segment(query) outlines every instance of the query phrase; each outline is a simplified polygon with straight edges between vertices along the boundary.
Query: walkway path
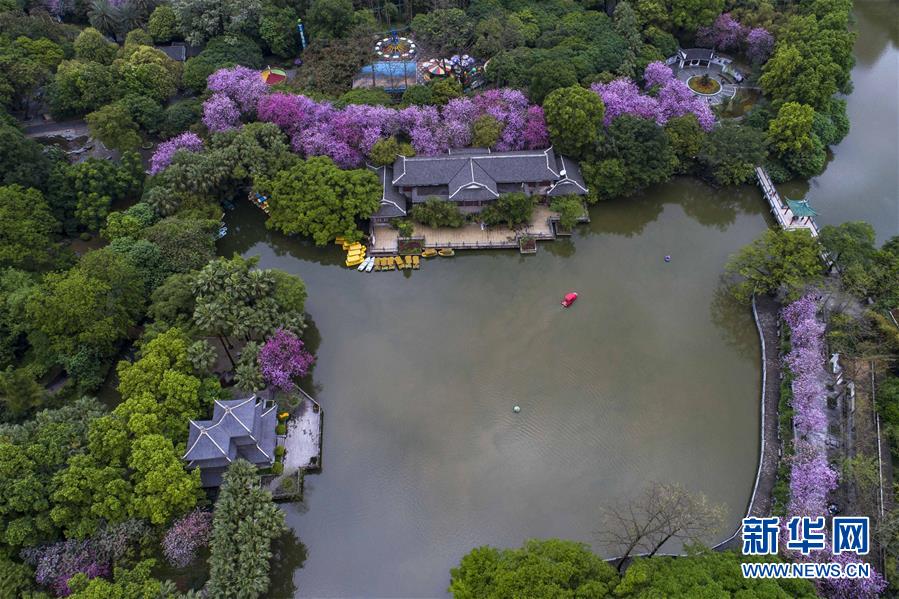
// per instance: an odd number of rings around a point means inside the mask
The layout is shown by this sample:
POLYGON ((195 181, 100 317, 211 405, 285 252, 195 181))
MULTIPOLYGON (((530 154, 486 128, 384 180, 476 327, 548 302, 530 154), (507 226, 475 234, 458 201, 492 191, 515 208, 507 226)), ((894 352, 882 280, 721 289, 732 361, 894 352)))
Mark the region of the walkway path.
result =
MULTIPOLYGON (((496 226, 483 229, 476 223, 470 223, 458 228, 443 227, 433 228, 415 223, 412 237, 424 237, 424 247, 434 248, 473 249, 496 248, 519 248, 518 237, 525 236, 547 240, 556 238, 550 219, 556 214, 546 206, 537 205, 530 222, 521 228, 513 229, 506 226, 496 226)), ((397 253, 397 231, 386 225, 378 225, 373 228, 374 242, 370 244, 369 250, 372 255, 393 254, 397 253)))
POLYGON ((785 230, 808 230, 813 237, 817 237, 819 232, 817 225, 812 217, 797 217, 782 199, 767 172, 763 167, 758 166, 755 170, 757 181, 771 210, 780 226, 785 230))
POLYGON ((284 474, 288 475, 300 469, 309 470, 317 470, 321 468, 321 449, 322 411, 320 405, 300 388, 296 389, 302 400, 299 407, 294 410, 291 417, 288 421, 287 434, 283 442, 286 452, 284 458, 284 474))

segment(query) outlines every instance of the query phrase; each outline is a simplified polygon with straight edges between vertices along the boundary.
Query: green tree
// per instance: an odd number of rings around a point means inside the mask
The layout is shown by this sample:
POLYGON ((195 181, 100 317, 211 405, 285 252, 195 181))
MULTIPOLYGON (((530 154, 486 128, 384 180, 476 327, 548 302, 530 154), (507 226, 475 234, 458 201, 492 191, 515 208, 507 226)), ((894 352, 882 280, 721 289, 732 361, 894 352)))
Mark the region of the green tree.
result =
POLYGON ((234 367, 234 361, 229 350, 233 336, 245 341, 259 340, 272 334, 279 328, 287 329, 299 334, 305 326, 303 320, 303 305, 306 297, 305 286, 299 278, 291 275, 280 275, 276 271, 255 269, 258 258, 244 259, 237 255, 229 260, 222 258, 212 261, 197 274, 193 282, 195 302, 193 322, 197 328, 208 334, 218 336, 234 367))
POLYGON ((478 118, 472 125, 472 140, 471 144, 473 147, 492 148, 496 144, 503 132, 505 126, 492 116, 485 114, 478 118))
POLYGON ((570 195, 553 198, 549 208, 559 214, 559 224, 566 229, 570 229, 574 227, 584 215, 585 211, 582 199, 575 195, 570 195))
POLYGON ((91 135, 99 140, 108 147, 122 151, 134 151, 138 148, 142 140, 138 130, 138 126, 134 121, 125 105, 117 101, 87 115, 86 120, 91 135))
POLYGON ((306 21, 310 36, 314 39, 319 38, 324 39, 344 37, 352 25, 353 21, 353 4, 351 0, 312 0, 306 12, 306 21))
POLYGON ((588 549, 585 544, 555 539, 539 540, 533 539, 527 541, 522 548, 500 550, 487 546, 476 548, 463 557, 458 567, 452 569, 449 590, 455 599, 496 599, 508 597, 558 598, 597 597, 610 596, 619 579, 614 569, 588 549))
POLYGON ((225 34, 243 34, 253 37, 257 33, 262 4, 259 0, 173 0, 172 4, 183 38, 193 45, 202 45, 211 38, 225 34))
POLYGON ((65 118, 93 111, 117 98, 119 88, 116 84, 116 77, 113 67, 95 62, 63 61, 59 66, 53 81, 48 90, 48 99, 51 113, 58 118, 65 118))
POLYGON ((414 156, 415 152, 410 144, 398 142, 394 136, 386 138, 382 138, 374 143, 368 157, 375 166, 381 166, 392 165, 395 161, 398 155, 403 155, 409 157, 414 156))
POLYGON ((47 192, 51 171, 54 166, 54 161, 42 150, 43 146, 37 142, 24 136, 21 130, 10 124, 0 121, 0 185, 6 186, 17 184, 26 188, 31 187, 47 192))
POLYGON ((243 460, 238 460, 231 465, 226 473, 214 514, 212 538, 210 545, 210 576, 207 589, 210 595, 224 599, 252 599, 266 593, 270 585, 269 573, 271 556, 271 541, 288 529, 284 524, 284 514, 272 501, 270 493, 258 485, 258 477, 255 467, 243 460))
POLYGON ((30 188, 26 189, 18 185, 0 186, 0 265, 24 268, 35 268, 50 263, 53 246, 52 234, 57 229, 57 223, 49 209, 42 193, 36 189, 30 188))
POLYGON ((154 9, 150 16, 148 23, 148 32, 156 43, 166 43, 171 41, 175 36, 178 25, 176 14, 169 4, 161 4, 154 9))
POLYGON ((328 157, 312 157, 290 169, 282 172, 262 185, 270 191, 268 195, 272 213, 266 225, 288 234, 299 233, 313 237, 317 245, 325 245, 339 235, 355 240, 360 238, 361 234, 356 225, 356 219, 369 217, 377 211, 382 191, 380 183, 374 174, 367 170, 341 170, 328 157))
POLYGON ((33 366, 29 367, 15 368, 9 365, 6 370, 0 371, 0 403, 7 420, 17 420, 36 409, 42 407, 47 399, 47 394, 44 388, 35 379, 36 374, 33 366))
POLYGON ((554 90, 577 85, 578 79, 575 69, 569 61, 558 59, 550 59, 536 63, 531 71, 530 82, 528 86, 528 96, 534 103, 542 104, 547 96, 554 90))
POLYGON ((796 579, 750 579, 743 576, 740 567, 741 562, 775 562, 781 560, 775 557, 757 558, 743 556, 733 551, 718 552, 693 546, 686 557, 655 557, 651 559, 637 559, 628 567, 614 591, 615 597, 636 598, 664 596, 669 597, 737 597, 748 599, 777 598, 781 599, 796 598, 811 599, 818 596, 811 581, 796 579))
POLYGON ((402 105, 407 106, 414 105, 419 106, 423 106, 432 104, 432 92, 430 87, 423 85, 410 85, 404 90, 402 97, 402 105))
POLYGON ((75 206, 75 215, 84 226, 91 230, 97 230, 106 220, 112 203, 134 197, 138 192, 143 180, 142 164, 138 154, 129 152, 124 154, 120 163, 92 158, 68 167, 65 172, 65 188, 64 193, 73 197, 75 206))
POLYGON ((495 225, 504 223, 511 227, 529 222, 536 204, 536 198, 521 192, 514 192, 501 195, 481 212, 481 219, 488 225, 495 225))
POLYGON ((82 453, 87 445, 87 428, 103 411, 103 406, 94 398, 83 398, 70 403, 62 408, 38 412, 34 418, 19 425, 0 425, 0 531, 0 543, 13 550, 53 539, 59 532, 50 516, 52 479, 65 465, 70 456, 82 453))
POLYGON ((455 202, 445 200, 435 197, 431 198, 427 198, 425 202, 414 205, 410 213, 412 220, 433 228, 442 227, 451 227, 456 228, 460 227, 464 224, 465 219, 458 206, 455 202))
POLYGON ((664 128, 671 148, 677 160, 675 172, 680 173, 689 172, 694 166, 702 145, 705 135, 695 115, 690 114, 669 119, 664 128))
POLYGON ((805 230, 797 231, 767 230, 755 241, 730 257, 725 270, 732 277, 731 290, 737 299, 748 302, 753 293, 781 294, 791 301, 799 298, 807 286, 821 281, 823 270, 818 242, 805 230))
POLYGON ((590 192, 588 196, 588 201, 611 199, 622 196, 630 191, 624 165, 620 159, 610 158, 594 162, 586 162, 582 163, 583 174, 590 192))
POLYGON ((350 104, 360 104, 374 106, 386 106, 392 103, 392 98, 387 92, 379 88, 357 88, 349 91, 340 96, 335 105, 340 108, 350 104))
POLYGON ((152 577, 152 571, 156 560, 148 559, 139 562, 130 570, 120 566, 115 566, 112 581, 102 577, 95 577, 90 579, 83 573, 76 574, 66 583, 73 592, 68 596, 73 599, 115 599, 122 598, 145 599, 174 596, 175 590, 170 582, 163 582, 152 577))
POLYGON ((259 26, 260 39, 265 43, 273 54, 286 58, 296 54, 299 44, 296 31, 296 23, 298 16, 295 10, 290 6, 282 7, 266 4, 263 8, 259 26))
POLYGON ((412 20, 411 25, 412 31, 416 39, 422 44, 427 47, 444 53, 458 51, 468 47, 474 36, 474 24, 462 9, 454 8, 433 10, 417 14, 412 20))
POLYGON ((158 219, 150 206, 142 201, 125 210, 112 212, 107 217, 106 227, 101 230, 103 237, 111 241, 123 237, 139 238, 140 233, 155 223, 158 219))
POLYGON ((0 104, 14 105, 24 109, 27 116, 28 102, 36 90, 50 78, 52 72, 64 57, 63 47, 47 39, 33 39, 21 36, 14 39, 3 35, 0 39, 0 104))
POLYGON ((451 100, 463 96, 462 84, 455 77, 449 76, 432 80, 428 85, 431 91, 431 104, 439 106, 443 106, 451 100))
POLYGON ((597 94, 578 86, 556 89, 548 95, 543 105, 546 118, 547 127, 554 146, 561 153, 581 159, 591 152, 598 141, 605 111, 605 107, 597 94))
POLYGON ((201 493, 200 486, 200 470, 196 469, 189 473, 185 471, 183 464, 171 441, 159 433, 140 436, 134 442, 128 464, 134 471, 132 478, 134 484, 131 511, 133 515, 146 519, 156 525, 164 525, 176 516, 186 513, 195 507, 201 493))
POLYGON ((670 177, 676 160, 664 130, 651 121, 629 115, 621 115, 610 124, 602 150, 605 155, 619 160, 625 176, 625 192, 630 193, 655 183, 662 182, 670 177))
POLYGON ((812 107, 794 102, 787 102, 782 104, 775 119, 770 122, 768 129, 768 142, 782 156, 788 153, 798 153, 807 152, 812 146, 813 125, 815 112, 812 107))
POLYGON ((167 57, 165 53, 152 47, 140 45, 136 47, 132 53, 125 59, 117 59, 113 65, 121 79, 121 84, 127 92, 149 97, 160 103, 174 95, 177 90, 181 76, 181 64, 167 57))
POLYGON ((160 221, 141 232, 140 236, 159 247, 166 265, 172 272, 183 273, 194 271, 202 267, 215 257, 215 235, 219 226, 218 222, 213 220, 205 220, 171 217, 160 221))
POLYGON ((65 469, 60 470, 53 476, 51 500, 53 504, 50 515, 55 525, 61 528, 69 538, 84 539, 96 532, 102 522, 117 523, 127 519, 132 490, 124 469, 108 465, 98 464, 92 455, 78 454, 70 458, 65 469))
POLYGON ((107 250, 96 250, 84 256, 76 267, 67 272, 47 274, 38 293, 34 294, 27 303, 27 315, 35 324, 35 332, 44 337, 52 350, 63 356, 75 356, 83 346, 109 356, 115 349, 117 342, 125 338, 141 313, 144 299, 144 288, 138 272, 125 258, 107 250))
POLYGON ((698 157, 699 162, 703 165, 706 175, 721 185, 736 185, 750 180, 754 175, 754 167, 761 164, 767 154, 764 134, 756 129, 733 123, 723 123, 706 136, 698 157))
POLYGON ((670 0, 671 18, 674 25, 689 33, 694 33, 699 27, 711 24, 719 14, 723 13, 724 5, 724 0, 670 0))
POLYGON ((75 40, 74 45, 75 57, 79 60, 96 62, 107 65, 112 63, 116 55, 118 48, 116 44, 110 42, 96 29, 89 27, 83 30, 75 40))

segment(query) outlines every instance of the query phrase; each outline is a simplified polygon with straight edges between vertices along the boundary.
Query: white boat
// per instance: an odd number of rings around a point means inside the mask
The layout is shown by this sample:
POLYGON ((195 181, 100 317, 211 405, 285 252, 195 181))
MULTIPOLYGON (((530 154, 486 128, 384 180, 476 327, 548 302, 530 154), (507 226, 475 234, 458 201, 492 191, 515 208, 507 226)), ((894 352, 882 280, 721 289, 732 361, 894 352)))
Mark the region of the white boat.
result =
POLYGON ((373 257, 369 257, 368 259, 368 263, 365 269, 366 274, 367 273, 372 272, 375 262, 375 258, 373 257))
POLYGON ((373 258, 369 257, 367 257, 358 265, 357 270, 360 272, 364 271, 369 264, 373 261, 373 258))

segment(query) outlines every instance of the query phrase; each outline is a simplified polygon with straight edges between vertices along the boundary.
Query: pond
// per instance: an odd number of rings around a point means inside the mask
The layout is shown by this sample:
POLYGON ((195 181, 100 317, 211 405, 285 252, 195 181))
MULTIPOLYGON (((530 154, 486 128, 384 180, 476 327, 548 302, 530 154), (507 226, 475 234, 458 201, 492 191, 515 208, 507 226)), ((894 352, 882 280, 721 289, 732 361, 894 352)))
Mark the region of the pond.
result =
MULTIPOLYGON (((303 568, 295 573, 295 586, 303 596, 443 596, 451 567, 470 549, 480 544, 517 545, 529 537, 560 537, 592 542, 602 506, 640 492, 649 481, 678 482, 727 506, 727 525, 718 538, 729 536, 745 510, 757 467, 760 381, 758 339, 749 311, 716 301, 720 273, 728 256, 766 228, 763 205, 754 187, 718 191, 684 178, 627 200, 602 204, 591 211, 592 224, 580 228, 572 240, 541 244, 537 255, 524 257, 514 251, 468 252, 424 262, 421 271, 362 274, 339 266, 344 254, 335 246, 322 249, 266 231, 260 211, 247 204, 230 214, 230 232, 220 245, 222 252, 261 256, 261 264, 301 275, 309 287, 308 309, 321 340, 310 390, 324 407, 323 472, 307 477, 306 507, 287 505, 288 521, 309 551, 303 568), (569 311, 558 305, 563 294, 578 290, 580 299, 569 311)), ((275 596, 291 595, 294 588, 278 585, 275 596)))
MULTIPOLYGON (((229 235, 219 244, 222 254, 260 255, 261 264, 301 275, 309 287, 310 337, 318 344, 318 362, 308 389, 325 406, 323 473, 306 477, 306 505, 286 505, 287 521, 304 544, 278 549, 286 564, 274 575, 272 596, 446 596, 450 567, 477 545, 516 546, 529 537, 563 537, 593 543, 601 506, 636 495, 650 480, 677 482, 727 506, 727 520, 719 538, 729 536, 745 510, 758 465, 759 341, 749 313, 719 299, 720 274, 729 254, 754 239, 771 223, 760 195, 753 187, 716 190, 692 180, 678 179, 632 198, 594 206, 591 225, 581 226, 571 240, 540 245, 538 255, 523 257, 516 252, 460 253, 455 258, 426 261, 420 271, 362 274, 339 267, 344 255, 334 246, 321 249, 265 230, 261 212, 246 204, 229 214, 229 235), (558 306, 563 294, 576 289, 581 297, 569 311, 558 306)), ((895 3, 856 2, 859 36, 849 111, 853 129, 822 176, 781 187, 791 197, 807 196, 821 213, 821 225, 861 219, 874 223, 880 241, 899 233, 897 177, 897 40, 895 3)))

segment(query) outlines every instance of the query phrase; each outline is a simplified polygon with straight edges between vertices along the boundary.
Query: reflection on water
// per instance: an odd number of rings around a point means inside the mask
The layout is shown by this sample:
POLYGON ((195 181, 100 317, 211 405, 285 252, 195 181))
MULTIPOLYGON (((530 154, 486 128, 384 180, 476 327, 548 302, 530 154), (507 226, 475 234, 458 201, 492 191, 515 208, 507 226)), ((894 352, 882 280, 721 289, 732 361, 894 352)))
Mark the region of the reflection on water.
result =
POLYGON ((632 198, 592 207, 590 225, 579 227, 573 239, 540 245, 538 255, 524 257, 513 251, 459 253, 456 258, 427 260, 419 272, 362 274, 333 265, 342 258, 336 246, 321 248, 264 230, 261 213, 246 204, 228 217, 238 223, 221 243, 221 253, 260 254, 262 267, 277 267, 303 276, 309 289, 308 309, 320 333, 314 377, 316 395, 326 411, 323 473, 307 477, 306 509, 287 505, 288 521, 309 551, 304 567, 294 575, 297 591, 306 596, 443 596, 450 568, 472 547, 483 544, 518 546, 525 538, 554 536, 592 542, 602 504, 640 492, 649 481, 678 482, 728 506, 727 529, 734 527, 746 506, 754 478, 758 447, 759 355, 750 313, 736 309, 714 323, 712 305, 726 257, 765 230, 764 207, 752 188, 719 190, 689 179, 679 179, 632 198), (581 298, 570 311, 558 306, 562 294, 577 289, 581 298))
POLYGON ((858 36, 855 46, 856 65, 852 72, 854 91, 847 99, 851 130, 846 139, 833 149, 833 158, 824 173, 808 182, 794 182, 781 188, 785 195, 798 198, 806 196, 820 213, 817 221, 823 225, 855 220, 865 220, 874 226, 880 242, 899 233, 899 109, 899 11, 899 2, 863 1, 854 2, 858 36))

